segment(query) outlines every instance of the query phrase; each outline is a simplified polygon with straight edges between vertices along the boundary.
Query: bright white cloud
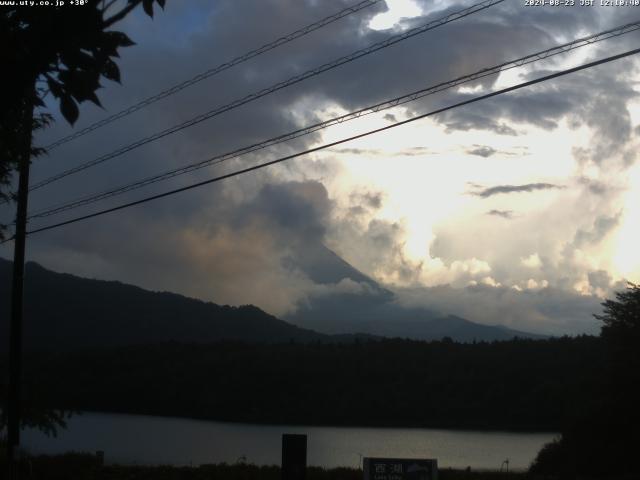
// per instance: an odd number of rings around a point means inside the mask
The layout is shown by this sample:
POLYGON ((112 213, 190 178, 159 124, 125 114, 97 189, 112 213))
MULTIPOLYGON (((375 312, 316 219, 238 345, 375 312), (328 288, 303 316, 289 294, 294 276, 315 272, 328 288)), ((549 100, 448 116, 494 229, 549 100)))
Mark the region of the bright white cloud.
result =
POLYGON ((530 268, 534 269, 539 268, 542 264, 542 263, 538 254, 534 253, 527 257, 522 259, 522 264, 530 268))
POLYGON ((617 274, 630 281, 640 283, 640 166, 636 166, 629 176, 629 186, 624 198, 624 209, 620 227, 616 234, 613 249, 613 262, 617 274))
POLYGON ((415 17, 420 15, 422 11, 419 5, 414 0, 385 0, 389 11, 376 15, 369 23, 369 28, 376 30, 383 30, 396 27, 403 19, 415 17))

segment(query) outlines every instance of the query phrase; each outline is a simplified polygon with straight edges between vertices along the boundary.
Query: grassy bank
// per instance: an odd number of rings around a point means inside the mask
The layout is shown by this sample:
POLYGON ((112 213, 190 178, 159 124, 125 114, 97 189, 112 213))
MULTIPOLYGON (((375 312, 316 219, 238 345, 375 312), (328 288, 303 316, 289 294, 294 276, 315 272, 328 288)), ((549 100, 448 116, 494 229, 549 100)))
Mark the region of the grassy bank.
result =
MULTIPOLYGON (((21 478, 33 480, 126 480, 281 480, 280 468, 276 466, 258 466, 246 464, 226 465, 228 464, 204 465, 197 467, 151 466, 102 466, 95 455, 71 453, 57 456, 32 456, 22 460, 20 466, 22 473, 21 478)), ((440 480, 521 480, 533 478, 524 473, 480 472, 444 469, 440 471, 440 480)), ((306 480, 363 480, 362 470, 348 468, 325 469, 311 466, 307 471, 306 480)), ((7 463, 0 461, 0 478, 4 478, 7 463)))

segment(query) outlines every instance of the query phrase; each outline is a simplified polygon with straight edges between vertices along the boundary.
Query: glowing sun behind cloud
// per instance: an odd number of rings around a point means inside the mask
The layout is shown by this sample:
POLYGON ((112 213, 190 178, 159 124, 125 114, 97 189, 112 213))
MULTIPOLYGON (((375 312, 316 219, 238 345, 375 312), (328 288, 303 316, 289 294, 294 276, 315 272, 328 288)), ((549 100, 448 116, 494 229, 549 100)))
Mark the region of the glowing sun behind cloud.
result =
MULTIPOLYGON (((493 185, 544 182, 564 183, 572 174, 575 167, 571 152, 577 138, 584 140, 589 136, 587 131, 569 131, 564 122, 554 133, 529 126, 518 136, 489 135, 483 131, 447 132, 444 126, 431 119, 424 119, 377 135, 360 139, 322 153, 318 157, 338 159, 342 167, 341 174, 327 183, 334 198, 344 197, 350 192, 364 187, 384 193, 385 201, 381 209, 375 214, 377 218, 400 223, 404 230, 404 254, 408 260, 434 265, 429 249, 434 238, 433 228, 441 222, 457 217, 470 217, 475 222, 483 222, 488 210, 501 207, 522 212, 544 209, 552 196, 522 194, 510 197, 480 198, 469 193, 469 184, 493 185)), ((407 110, 397 108, 390 112, 373 114, 353 122, 338 125, 324 132, 322 143, 329 142, 389 124, 389 113, 397 119, 406 118, 407 110)), ((344 113, 337 109, 330 114, 344 113)))

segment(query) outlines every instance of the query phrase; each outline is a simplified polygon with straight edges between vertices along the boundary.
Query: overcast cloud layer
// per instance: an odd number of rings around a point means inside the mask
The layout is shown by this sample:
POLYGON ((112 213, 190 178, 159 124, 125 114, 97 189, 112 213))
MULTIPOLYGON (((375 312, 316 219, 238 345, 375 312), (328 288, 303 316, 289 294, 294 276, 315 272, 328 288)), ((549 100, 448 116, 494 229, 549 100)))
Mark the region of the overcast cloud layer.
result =
MULTIPOLYGON (((638 62, 627 59, 449 112, 393 131, 118 213, 30 237, 27 256, 49 268, 96 278, 116 279, 159 290, 169 290, 220 303, 255 304, 275 315, 286 315, 312 297, 361 287, 335 279, 330 282, 314 280, 303 266, 325 244, 361 272, 395 292, 400 305, 429 308, 484 323, 550 334, 598 332, 592 317, 602 299, 623 286, 625 279, 640 281, 640 257, 633 247, 639 217, 640 181, 636 157, 640 107, 637 97, 638 62)), ((45 207, 242 146, 529 53, 640 18, 640 8, 524 7, 523 2, 508 0, 501 5, 429 32, 264 98, 33 193, 33 209, 45 207)), ((109 113, 349 5, 352 1, 253 0, 173 1, 152 21, 138 12, 121 25, 138 44, 122 54, 123 86, 108 83, 100 96, 109 113)), ((384 2, 206 81, 54 151, 34 164, 33 182, 399 32, 472 4, 472 2, 415 1, 423 14, 394 21, 384 2)), ((99 204, 107 206, 186 184, 400 120, 484 93, 637 46, 638 32, 434 96, 207 169, 99 204)), ((36 140, 43 145, 73 131, 60 119, 36 140)), ((106 113, 90 104, 82 108, 78 128, 103 117, 106 113)), ((389 3, 396 18, 403 2, 389 3)), ((4 245, 0 253, 9 259, 12 249, 4 245)))

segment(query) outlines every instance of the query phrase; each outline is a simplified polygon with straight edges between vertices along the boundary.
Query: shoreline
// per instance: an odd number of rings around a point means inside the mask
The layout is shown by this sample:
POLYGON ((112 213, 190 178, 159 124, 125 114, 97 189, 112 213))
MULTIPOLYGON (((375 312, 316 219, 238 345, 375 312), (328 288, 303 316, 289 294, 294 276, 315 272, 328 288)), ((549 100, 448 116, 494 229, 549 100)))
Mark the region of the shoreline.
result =
POLYGON ((296 428, 333 428, 384 429, 399 429, 445 431, 452 431, 464 433, 530 434, 560 435, 560 429, 555 430, 549 429, 539 429, 531 427, 495 427, 475 428, 471 426, 455 426, 451 424, 427 425, 411 425, 399 423, 389 424, 347 424, 300 422, 286 422, 250 420, 237 420, 207 417, 191 416, 183 416, 175 414, 167 414, 167 415, 126 411, 95 410, 87 409, 88 410, 73 411, 70 418, 84 414, 103 415, 113 415, 133 417, 146 417, 154 419, 177 420, 184 420, 196 422, 206 422, 239 426, 289 427, 296 428))

